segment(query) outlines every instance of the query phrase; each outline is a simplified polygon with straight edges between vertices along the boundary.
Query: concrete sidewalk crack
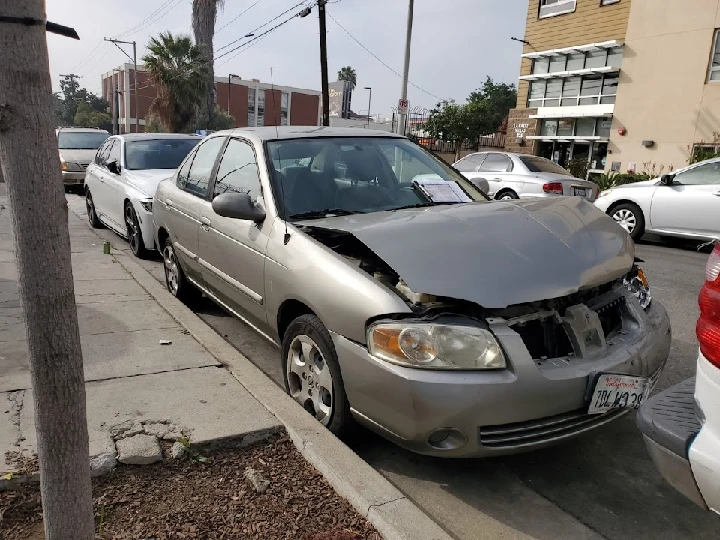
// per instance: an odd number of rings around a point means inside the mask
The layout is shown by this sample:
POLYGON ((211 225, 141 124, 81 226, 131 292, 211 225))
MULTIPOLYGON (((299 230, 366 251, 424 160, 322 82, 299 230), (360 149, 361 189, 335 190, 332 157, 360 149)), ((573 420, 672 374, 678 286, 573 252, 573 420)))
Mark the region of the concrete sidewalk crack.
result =
POLYGON ((16 391, 8 392, 8 399, 11 403, 11 422, 15 430, 16 435, 14 439, 13 447, 14 446, 19 448, 23 439, 21 431, 21 425, 20 418, 26 390, 18 390, 16 391))
POLYGON ((401 496, 394 499, 385 502, 380 504, 374 504, 369 506, 368 509, 368 514, 372 508, 379 508, 388 504, 402 500, 408 498, 405 496, 401 496))

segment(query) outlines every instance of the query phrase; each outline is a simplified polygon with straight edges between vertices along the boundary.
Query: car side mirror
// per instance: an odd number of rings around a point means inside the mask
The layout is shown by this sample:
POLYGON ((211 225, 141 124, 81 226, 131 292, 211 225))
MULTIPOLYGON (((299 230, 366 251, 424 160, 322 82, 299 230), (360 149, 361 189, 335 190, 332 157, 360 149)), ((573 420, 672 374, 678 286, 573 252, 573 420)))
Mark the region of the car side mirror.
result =
POLYGON ((121 171, 121 167, 117 161, 118 160, 113 160, 106 163, 107 168, 111 173, 120 175, 121 171))
POLYGON ((264 220, 266 216, 265 210, 253 200, 249 194, 245 193, 223 193, 214 198, 212 202, 212 208, 214 212, 220 216, 236 219, 247 220, 256 222, 260 222, 264 220))
POLYGON ((486 195, 489 193, 489 185, 488 181, 484 178, 473 178, 469 180, 479 191, 486 195))
POLYGON ((674 174, 664 174, 663 176, 662 174, 660 181, 662 185, 666 185, 669 186, 673 184, 675 176, 674 174))

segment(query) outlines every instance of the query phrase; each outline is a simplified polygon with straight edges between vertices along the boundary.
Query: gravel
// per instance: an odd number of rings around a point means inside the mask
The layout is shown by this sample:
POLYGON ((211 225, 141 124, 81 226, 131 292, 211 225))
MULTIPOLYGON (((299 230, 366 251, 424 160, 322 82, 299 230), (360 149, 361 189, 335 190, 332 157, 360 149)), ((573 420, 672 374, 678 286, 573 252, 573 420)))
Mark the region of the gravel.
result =
MULTIPOLYGON (((353 509, 347 501, 336 494, 322 476, 296 450, 289 439, 284 436, 240 449, 227 449, 208 454, 189 453, 187 459, 168 461, 147 466, 120 466, 108 475, 93 480, 93 493, 98 539, 128 539, 151 538, 156 540, 190 538, 217 539, 380 540, 380 536, 366 520, 353 509), (243 473, 252 468, 270 482, 264 493, 258 493, 249 484, 243 473)), ((42 528, 42 513, 38 485, 21 485, 16 491, 0 492, 0 538, 9 540, 33 538, 42 528)), ((169 455, 171 444, 164 443, 164 452, 169 455)))

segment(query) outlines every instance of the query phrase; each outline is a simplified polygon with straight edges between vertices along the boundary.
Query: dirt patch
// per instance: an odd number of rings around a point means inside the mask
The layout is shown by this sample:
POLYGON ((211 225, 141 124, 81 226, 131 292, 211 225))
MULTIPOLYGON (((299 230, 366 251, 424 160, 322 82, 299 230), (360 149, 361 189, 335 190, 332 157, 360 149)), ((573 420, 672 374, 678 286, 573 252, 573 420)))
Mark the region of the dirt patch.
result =
MULTIPOLYGON (((191 458, 145 466, 121 466, 109 474, 93 480, 93 496, 98 539, 184 539, 188 538, 231 539, 380 540, 380 536, 369 523, 352 508, 348 502, 337 495, 325 480, 296 450, 288 438, 284 436, 243 449, 217 451, 211 455, 197 455, 191 458), (267 489, 260 494, 243 474, 248 467, 258 472, 269 482, 267 489)), ((24 485, 14 491, 0 492, 0 538, 11 539, 42 538, 42 511, 38 486, 24 485)))

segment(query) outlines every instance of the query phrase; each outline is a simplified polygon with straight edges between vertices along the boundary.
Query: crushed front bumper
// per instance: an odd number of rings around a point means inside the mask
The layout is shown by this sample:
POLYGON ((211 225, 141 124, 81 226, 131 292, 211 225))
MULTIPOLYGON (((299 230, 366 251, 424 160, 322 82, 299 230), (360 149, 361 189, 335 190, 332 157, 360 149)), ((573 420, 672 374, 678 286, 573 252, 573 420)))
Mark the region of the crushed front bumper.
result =
POLYGON ((668 316, 662 305, 655 301, 645 313, 634 297, 627 295, 627 303, 637 323, 632 330, 612 340, 603 356, 590 359, 566 358, 542 362, 534 361, 519 334, 501 320, 491 322, 490 327, 500 343, 509 361, 509 369, 485 372, 473 371, 456 372, 415 369, 389 364, 370 355, 365 347, 336 334, 332 336, 339 360, 345 388, 353 414, 359 422, 405 448, 423 454, 447 457, 479 457, 515 453, 551 445, 606 423, 624 414, 625 410, 599 415, 588 415, 588 390, 598 372, 615 372, 657 378, 669 355, 671 336, 668 316), (436 443, 443 435, 436 430, 445 430, 450 436, 440 444, 436 443))

